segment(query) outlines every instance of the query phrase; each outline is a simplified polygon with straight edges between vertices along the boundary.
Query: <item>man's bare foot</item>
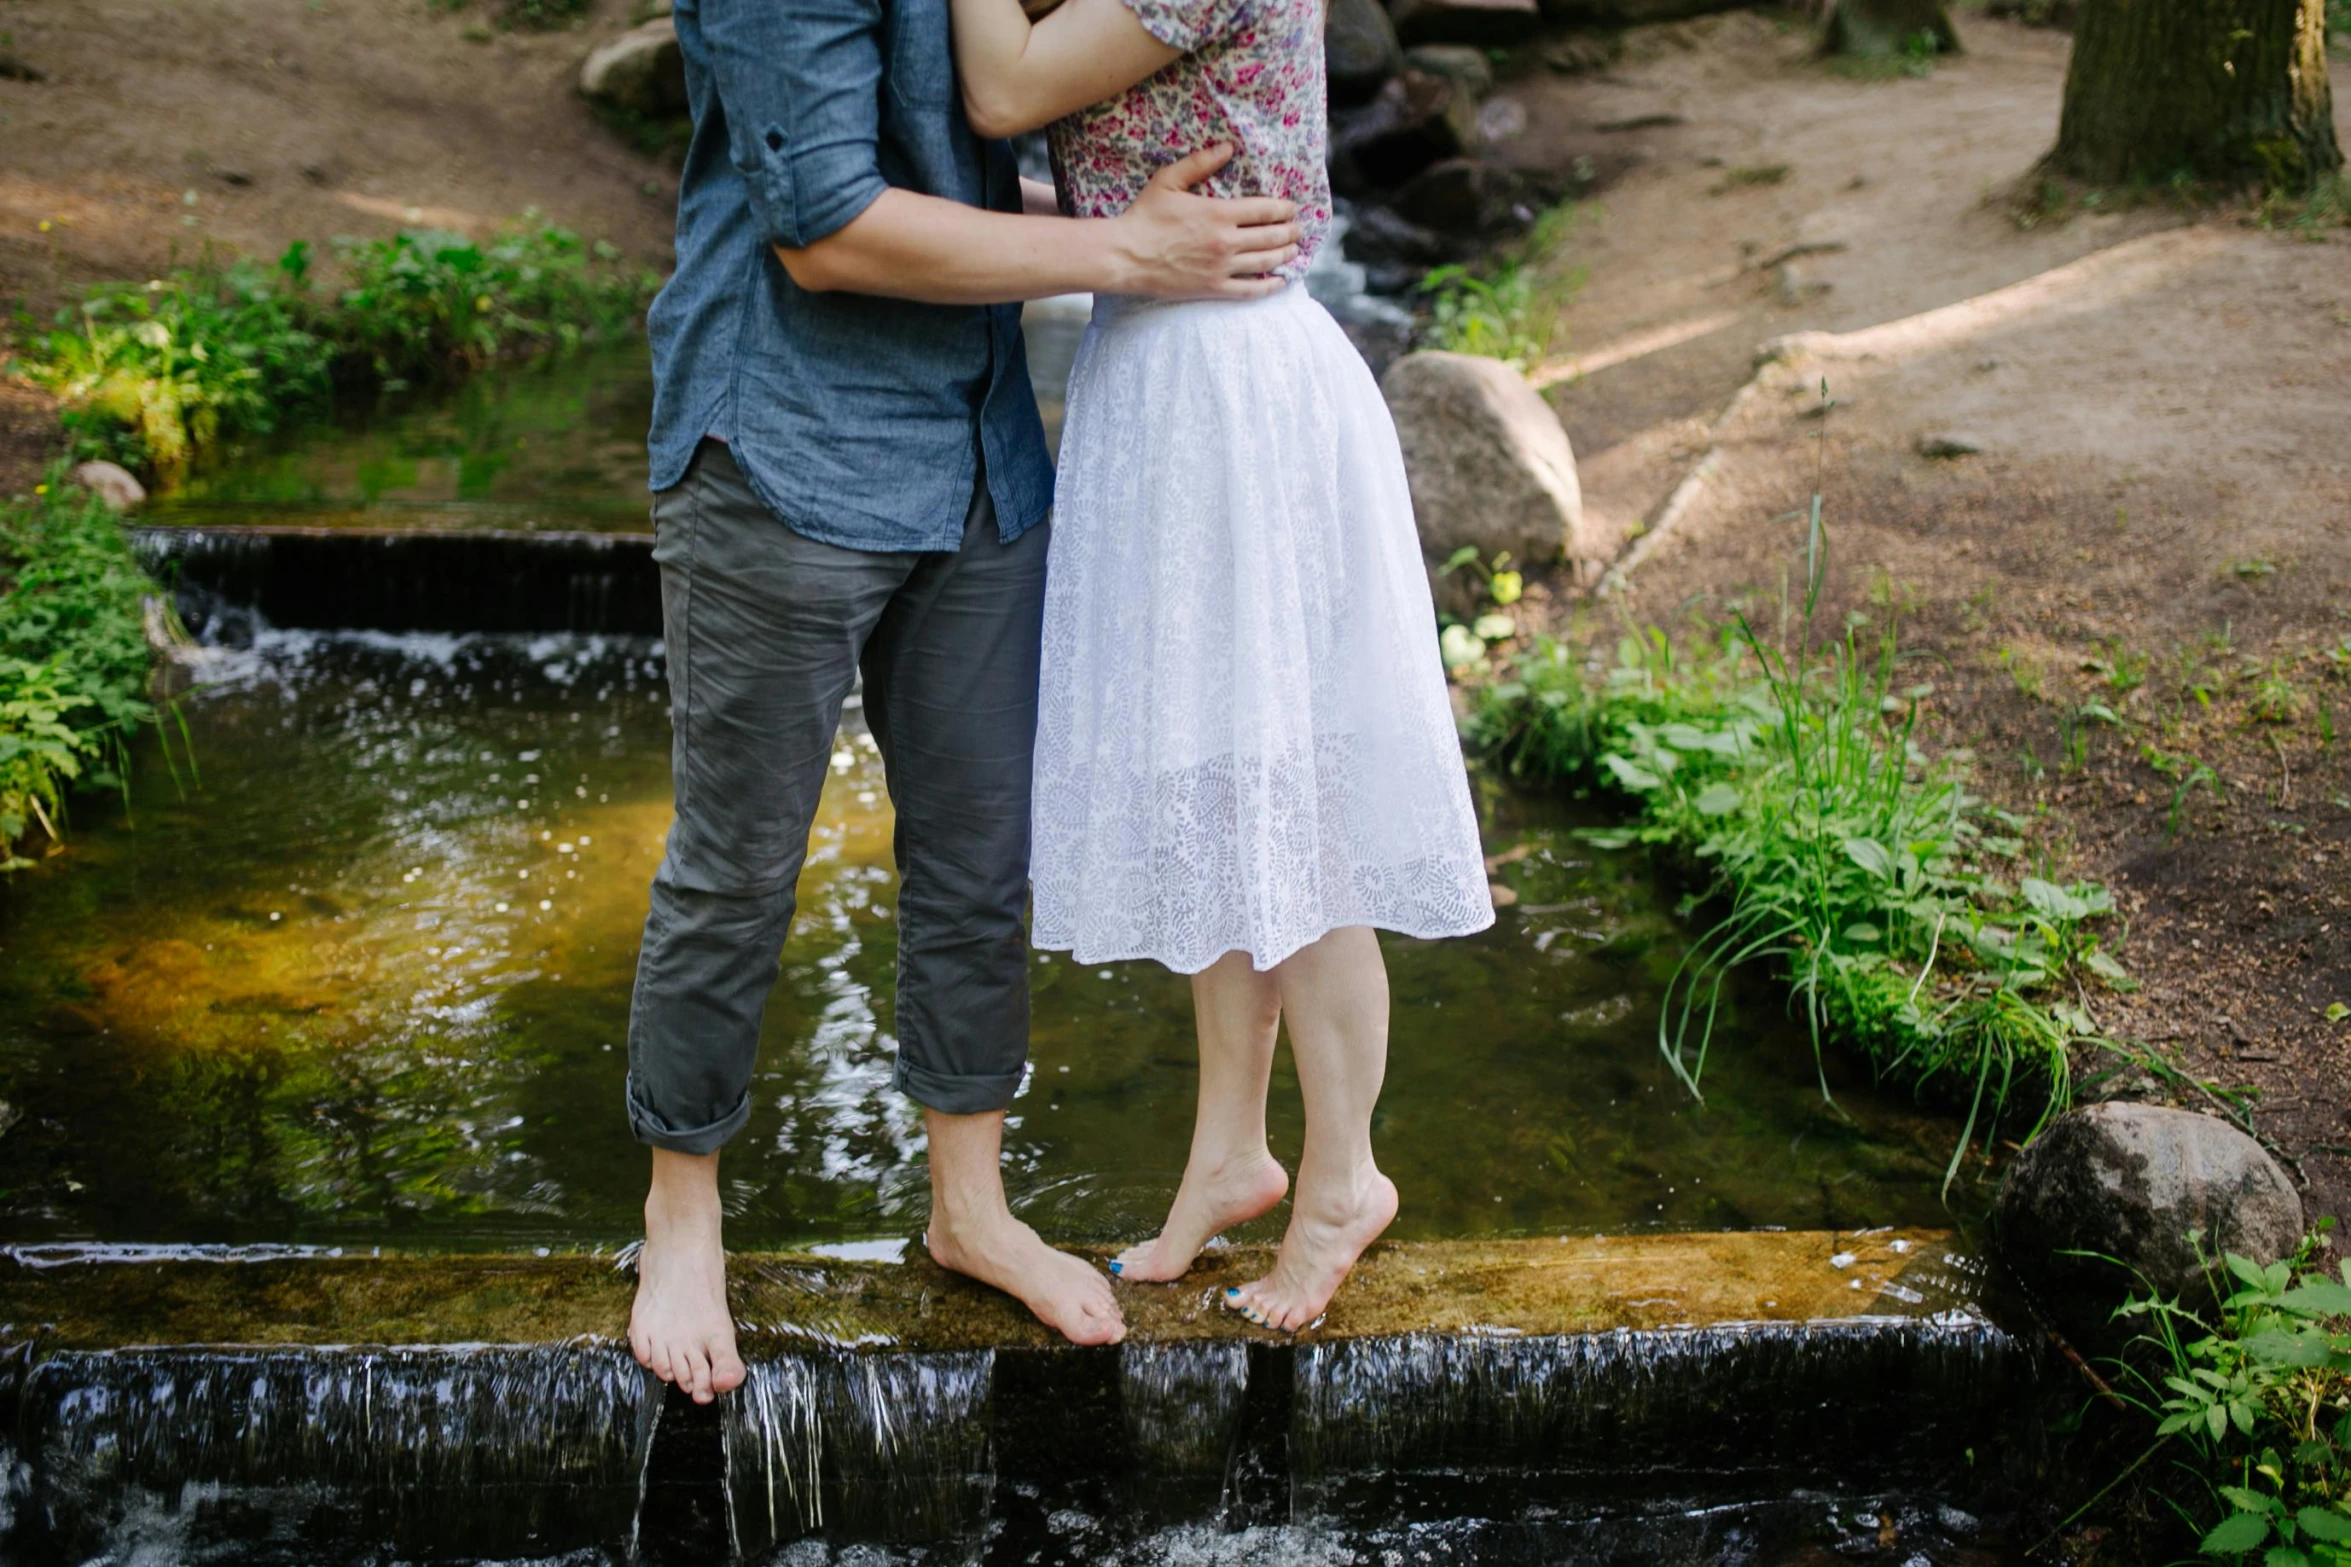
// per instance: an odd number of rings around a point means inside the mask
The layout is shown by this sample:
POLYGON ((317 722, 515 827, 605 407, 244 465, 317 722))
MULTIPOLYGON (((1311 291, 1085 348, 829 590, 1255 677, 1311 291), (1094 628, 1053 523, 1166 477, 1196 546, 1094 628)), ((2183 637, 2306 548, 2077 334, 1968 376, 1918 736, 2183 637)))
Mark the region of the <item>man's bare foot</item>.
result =
POLYGON ((658 1155, 654 1185, 646 1206, 646 1240, 637 1260, 638 1284, 628 1333, 631 1347, 640 1364, 703 1404, 741 1384, 745 1376, 726 1299, 720 1206, 713 1169, 707 1182, 692 1177, 666 1178, 658 1155))
POLYGON ((1279 1162, 1262 1147, 1250 1156, 1203 1171, 1197 1164, 1188 1165, 1163 1230, 1154 1238, 1124 1251, 1110 1264, 1111 1272, 1128 1281, 1165 1282, 1183 1276, 1202 1247, 1218 1233, 1271 1211, 1288 1191, 1288 1177, 1279 1162))
POLYGON ((1123 1317, 1106 1279, 1084 1261, 1047 1246, 1032 1228, 1006 1213, 973 1221, 952 1222, 935 1213, 924 1241, 933 1259, 943 1266, 1004 1291, 1024 1303, 1038 1318, 1077 1345, 1118 1344, 1126 1334, 1123 1317))
POLYGON ((1224 1303, 1256 1324, 1295 1333, 1319 1317, 1364 1250, 1393 1221, 1400 1200, 1392 1182, 1367 1163, 1340 1191, 1328 1192, 1309 1187, 1302 1176, 1300 1195, 1274 1268, 1263 1278, 1225 1291, 1224 1303))

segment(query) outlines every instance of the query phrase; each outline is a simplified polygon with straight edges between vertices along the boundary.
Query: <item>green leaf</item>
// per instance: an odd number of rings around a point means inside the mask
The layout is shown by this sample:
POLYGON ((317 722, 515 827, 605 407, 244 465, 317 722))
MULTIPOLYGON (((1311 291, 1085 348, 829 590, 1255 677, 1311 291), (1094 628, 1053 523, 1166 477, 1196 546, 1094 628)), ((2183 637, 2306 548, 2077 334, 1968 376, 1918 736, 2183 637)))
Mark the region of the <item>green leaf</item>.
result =
POLYGON ((1656 774, 1621 756, 1609 754, 1601 758, 1602 763, 1625 788, 1639 792, 1652 792, 1662 788, 1664 780, 1656 774))
POLYGON ((2267 1539, 2270 1533, 2270 1521, 2259 1513, 2239 1512, 2228 1517, 2204 1536, 2198 1548, 2205 1553, 2243 1553, 2251 1550, 2267 1539))
POLYGON ((2265 1513, 2270 1510, 2270 1500, 2262 1494, 2240 1486, 2222 1486, 2217 1489, 2222 1498, 2240 1512, 2265 1513))
POLYGON ((2307 1505, 2296 1514, 2296 1520, 2302 1532, 2314 1539, 2334 1543, 2351 1542, 2351 1521, 2335 1510, 2307 1505))
POLYGON ((1735 812, 1742 802, 1742 795, 1736 787, 1724 782, 1716 782, 1703 789, 1693 802, 1694 807, 1702 816, 1719 817, 1735 812))
POLYGON ((2329 1004, 2325 1010, 2325 1020, 2331 1023, 2337 1023, 2351 1017, 2351 1005, 2338 1001, 2329 1004))
POLYGON ((2276 1304, 2284 1309, 2301 1315, 2320 1316, 2351 1316, 2351 1287, 2321 1278, 2313 1278, 2279 1296, 2276 1304))
POLYGON ((2290 1546, 2281 1545, 2272 1547, 2264 1554, 2264 1567, 2311 1567, 2308 1557, 2301 1551, 2290 1546))
POLYGON ((1884 846, 1872 839, 1863 837, 1847 837, 1842 842, 1843 850, 1854 863, 1874 876, 1890 880, 1894 869, 1894 857, 1884 846))

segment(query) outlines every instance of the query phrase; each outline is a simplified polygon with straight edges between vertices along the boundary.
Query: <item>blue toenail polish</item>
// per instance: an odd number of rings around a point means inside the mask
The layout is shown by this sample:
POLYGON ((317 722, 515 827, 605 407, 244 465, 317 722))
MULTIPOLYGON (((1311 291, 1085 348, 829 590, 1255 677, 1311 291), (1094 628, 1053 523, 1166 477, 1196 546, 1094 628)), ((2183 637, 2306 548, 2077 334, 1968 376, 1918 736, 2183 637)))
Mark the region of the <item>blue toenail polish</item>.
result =
POLYGON ((1114 1274, 1123 1274, 1123 1264, 1118 1261, 1114 1260, 1108 1264, 1109 1271, 1114 1274))
POLYGON ((1239 1298, 1239 1291, 1238 1287, 1228 1287, 1225 1293, 1228 1298, 1235 1299, 1239 1298))

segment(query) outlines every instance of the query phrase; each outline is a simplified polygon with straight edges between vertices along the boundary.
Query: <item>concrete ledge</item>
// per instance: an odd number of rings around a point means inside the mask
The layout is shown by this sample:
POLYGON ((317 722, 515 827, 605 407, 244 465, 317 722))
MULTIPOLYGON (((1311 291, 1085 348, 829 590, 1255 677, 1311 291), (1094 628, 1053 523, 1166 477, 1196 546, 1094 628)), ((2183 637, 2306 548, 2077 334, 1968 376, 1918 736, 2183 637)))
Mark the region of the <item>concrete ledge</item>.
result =
MULTIPOLYGON (((1970 1311, 1976 1302, 1975 1267, 1945 1231, 1759 1232, 1400 1244, 1374 1248, 1322 1324, 1297 1337, 1303 1343, 1416 1333, 1549 1335, 1766 1322, 1797 1323, 1970 1311)), ((624 1333, 634 1276, 609 1257, 330 1255, 150 1259, 21 1247, 0 1255, 0 1322, 11 1336, 69 1349, 181 1345, 321 1346, 618 1342, 624 1333)), ((742 1253, 729 1259, 733 1299, 748 1355, 818 1347, 926 1351, 1049 1347, 1058 1342, 1011 1299, 942 1270, 911 1248, 906 1262, 852 1261, 806 1254, 742 1253)), ((1221 1338, 1277 1340, 1217 1305, 1220 1289, 1264 1271, 1272 1257, 1263 1247, 1215 1251, 1181 1283, 1119 1287, 1134 1339, 1149 1342, 1221 1338)))

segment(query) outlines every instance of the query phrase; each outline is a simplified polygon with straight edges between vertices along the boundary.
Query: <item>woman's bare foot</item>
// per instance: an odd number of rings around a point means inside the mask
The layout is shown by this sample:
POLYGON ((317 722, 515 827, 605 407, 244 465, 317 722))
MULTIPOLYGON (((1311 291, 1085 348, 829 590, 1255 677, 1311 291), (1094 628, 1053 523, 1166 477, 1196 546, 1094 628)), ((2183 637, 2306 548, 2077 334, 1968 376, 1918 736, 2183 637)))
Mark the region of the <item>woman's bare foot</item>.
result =
POLYGON ((1188 1165, 1162 1231, 1154 1238, 1123 1251, 1109 1266, 1123 1280, 1161 1283, 1181 1277, 1211 1237, 1272 1210, 1288 1191, 1288 1175, 1269 1152, 1261 1148, 1242 1159, 1220 1163, 1204 1171, 1197 1163, 1188 1165))
POLYGON ((1274 1268, 1263 1278, 1225 1291, 1223 1302, 1255 1324, 1293 1333, 1319 1318, 1361 1254, 1392 1223, 1400 1199, 1392 1182, 1367 1163, 1341 1191, 1328 1193, 1308 1185, 1302 1175, 1300 1195, 1274 1268))
POLYGON ((935 1213, 924 1242, 938 1264, 997 1288, 1017 1298, 1041 1320, 1075 1344, 1086 1345, 1116 1344, 1126 1335, 1124 1320, 1107 1280, 1086 1262, 1047 1246, 1032 1228, 1005 1213, 957 1223, 935 1213))
POLYGON ((714 1155, 703 1159, 656 1150, 653 1186, 646 1203, 646 1239, 637 1259, 638 1283, 629 1330, 630 1345, 640 1364, 703 1404, 741 1384, 745 1376, 726 1299, 725 1266, 714 1155))

